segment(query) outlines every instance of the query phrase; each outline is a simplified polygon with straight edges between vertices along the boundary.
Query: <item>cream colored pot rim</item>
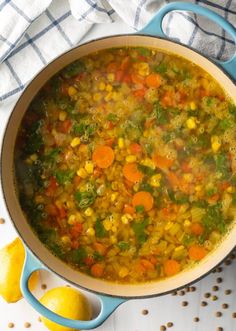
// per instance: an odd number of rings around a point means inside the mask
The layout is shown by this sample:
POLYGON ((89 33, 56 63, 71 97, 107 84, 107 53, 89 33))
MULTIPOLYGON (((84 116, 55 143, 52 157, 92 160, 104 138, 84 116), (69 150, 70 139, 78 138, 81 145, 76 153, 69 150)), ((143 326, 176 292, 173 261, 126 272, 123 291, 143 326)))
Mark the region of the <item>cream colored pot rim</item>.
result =
POLYGON ((224 87, 236 103, 236 88, 233 82, 220 66, 215 63, 198 52, 182 44, 157 37, 139 34, 135 35, 118 35, 92 40, 82 45, 77 46, 56 58, 38 73, 24 91, 15 106, 13 111, 10 116, 6 127, 2 145, 1 172, 2 181, 1 186, 6 206, 13 224, 16 230, 22 238, 29 250, 49 269, 72 284, 93 292, 114 296, 130 298, 150 297, 165 294, 193 283, 202 278, 218 265, 228 256, 235 246, 236 226, 227 234, 227 237, 215 251, 211 253, 195 267, 184 271, 173 277, 161 281, 136 284, 120 284, 107 282, 79 273, 54 256, 39 240, 30 228, 28 232, 29 226, 20 208, 14 185, 13 154, 16 134, 20 122, 29 104, 40 88, 49 78, 63 67, 80 57, 100 49, 115 47, 135 46, 152 47, 163 51, 181 56, 195 63, 216 77, 217 80, 224 82, 224 87))

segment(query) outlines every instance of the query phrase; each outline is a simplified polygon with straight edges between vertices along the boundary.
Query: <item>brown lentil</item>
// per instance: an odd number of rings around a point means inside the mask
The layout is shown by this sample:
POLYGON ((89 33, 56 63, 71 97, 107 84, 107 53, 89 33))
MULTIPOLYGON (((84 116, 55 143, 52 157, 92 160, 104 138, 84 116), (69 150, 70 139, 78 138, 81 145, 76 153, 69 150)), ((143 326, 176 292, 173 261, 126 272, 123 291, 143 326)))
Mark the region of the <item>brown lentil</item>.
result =
POLYGON ((236 318, 236 312, 233 312, 232 315, 233 318, 236 318))
POLYGON ((5 222, 6 221, 2 218, 0 218, 0 224, 4 224, 5 222))
POLYGON ((180 292, 178 293, 180 296, 184 296, 185 295, 185 291, 184 290, 180 290, 182 291, 178 291, 180 292))
POLYGON ((214 295, 210 298, 214 301, 218 300, 218 297, 215 295, 214 295))
POLYGON ((196 291, 196 287, 195 286, 191 286, 193 287, 190 287, 190 292, 195 292, 196 291))
POLYGON ((218 267, 214 270, 217 270, 215 271, 219 273, 222 272, 223 268, 222 267, 218 267))
POLYGON ((211 294, 211 293, 208 292, 204 294, 205 299, 206 298, 210 298, 211 294))
POLYGON ((231 260, 226 260, 224 263, 226 266, 231 265, 232 261, 231 263, 231 260))
POLYGON ((225 292, 225 295, 228 295, 232 293, 233 292, 229 289, 225 290, 224 294, 225 292))
POLYGON ((166 326, 162 325, 160 327, 160 331, 166 331, 166 326))
POLYGON ((233 252, 230 256, 231 261, 232 260, 236 258, 234 257, 236 257, 234 253, 233 252))
POLYGON ((202 301, 201 304, 202 308, 203 307, 208 305, 206 301, 202 301))
POLYGON ((182 304, 183 308, 184 307, 188 306, 188 302, 187 301, 183 301, 182 304))
POLYGON ((168 322, 167 325, 167 327, 170 327, 168 328, 173 327, 174 324, 172 322, 168 322))
POLYGON ((38 320, 40 322, 42 322, 41 317, 39 315, 38 320))
POLYGON ((14 326, 14 323, 10 322, 9 324, 8 322, 8 328, 14 328, 15 324, 14 326))
POLYGON ((46 290, 47 289, 47 285, 46 284, 42 284, 41 287, 41 289, 46 290))
POLYGON ((222 315, 223 314, 219 311, 218 310, 215 314, 216 317, 221 317, 222 315))
POLYGON ((226 309, 230 306, 226 303, 224 303, 223 305, 222 303, 222 308, 225 309, 226 309))
POLYGON ((171 294, 172 296, 176 296, 178 294, 177 291, 173 291, 171 294))
POLYGON ((213 286, 212 289, 214 291, 218 291, 219 289, 219 287, 217 286, 213 286))
POLYGON ((25 322, 24 325, 25 328, 30 328, 31 327, 31 323, 27 322, 25 322))
POLYGON ((143 315, 146 315, 150 312, 146 309, 143 309, 142 312, 143 315))
POLYGON ((216 282, 219 283, 217 284, 222 283, 223 279, 220 277, 219 276, 216 280, 216 282))
POLYGON ((193 321, 195 322, 199 322, 200 318, 199 320, 199 317, 194 317, 193 321))
POLYGON ((218 331, 223 331, 223 328, 221 327, 219 327, 215 330, 218 331))

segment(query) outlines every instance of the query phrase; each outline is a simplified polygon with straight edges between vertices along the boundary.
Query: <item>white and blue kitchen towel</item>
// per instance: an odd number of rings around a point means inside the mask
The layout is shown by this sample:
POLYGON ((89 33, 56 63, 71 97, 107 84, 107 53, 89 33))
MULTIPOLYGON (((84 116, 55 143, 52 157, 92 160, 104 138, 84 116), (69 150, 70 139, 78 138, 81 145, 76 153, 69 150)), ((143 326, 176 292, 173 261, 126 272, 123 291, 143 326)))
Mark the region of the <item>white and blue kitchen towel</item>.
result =
MULTIPOLYGON (((94 23, 113 22, 119 17, 130 26, 137 30, 141 29, 161 6, 172 1, 154 0, 66 0, 61 1, 55 0, 0 0, 0 101, 2 102, 10 97, 19 95, 27 84, 38 71, 54 58, 78 43, 94 23)), ((164 28, 167 35, 193 47, 210 56, 218 58, 228 58, 234 49, 234 43, 230 38, 220 27, 215 25, 204 18, 184 12, 178 12, 167 16, 164 22, 164 28)), ((236 22, 236 0, 218 0, 214 1, 200 0, 188 0, 192 2, 210 8, 224 17, 235 26, 236 22)))

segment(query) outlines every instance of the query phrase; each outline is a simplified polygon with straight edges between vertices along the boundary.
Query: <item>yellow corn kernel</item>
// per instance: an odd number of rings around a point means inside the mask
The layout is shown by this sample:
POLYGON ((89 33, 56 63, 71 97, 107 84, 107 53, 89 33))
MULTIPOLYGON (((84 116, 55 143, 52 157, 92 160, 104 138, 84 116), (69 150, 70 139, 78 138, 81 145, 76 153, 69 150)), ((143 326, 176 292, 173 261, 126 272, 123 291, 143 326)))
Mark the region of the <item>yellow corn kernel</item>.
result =
POLYGON ((89 217, 90 215, 91 217, 93 213, 93 209, 89 207, 84 211, 84 214, 89 217))
POLYGON ((148 76, 150 72, 149 64, 145 62, 140 62, 142 63, 139 63, 138 67, 138 71, 139 75, 144 76, 148 76))
POLYGON ((143 133, 143 135, 146 139, 149 135, 149 131, 148 130, 144 130, 143 133))
POLYGON ((175 253, 176 252, 183 250, 185 247, 182 245, 179 246, 174 249, 175 253))
POLYGON ((136 192, 138 192, 139 188, 139 183, 135 183, 133 186, 133 190, 136 192))
POLYGON ((130 155, 126 156, 126 162, 131 163, 135 162, 136 160, 136 156, 134 155, 130 155))
POLYGON ((219 150, 221 146, 221 142, 219 137, 215 135, 211 137, 211 146, 214 153, 218 152, 218 150, 219 150))
POLYGON ((85 164, 85 169, 88 174, 92 174, 94 170, 94 165, 92 161, 86 161, 85 164))
POLYGON ((118 101, 120 98, 120 93, 116 92, 112 92, 112 98, 114 101, 118 101))
POLYGON ((44 203, 44 197, 41 195, 36 195, 35 198, 35 203, 38 204, 44 203))
POLYGON ((183 175, 184 180, 188 183, 191 183, 193 180, 193 174, 189 173, 187 173, 183 175))
POLYGON ((112 193, 111 196, 111 200, 113 203, 116 199, 118 195, 118 192, 114 193, 112 193))
POLYGON ((120 269, 118 274, 120 278, 123 278, 127 276, 129 272, 128 268, 124 267, 120 267, 122 268, 120 269))
POLYGON ((234 192, 234 188, 231 186, 230 186, 225 190, 229 193, 233 193, 234 192))
POLYGON ((202 185, 197 185, 195 188, 196 193, 197 192, 200 192, 202 189, 202 185))
POLYGON ((93 99, 96 103, 96 101, 100 101, 102 98, 103 97, 101 93, 94 93, 93 95, 93 99))
POLYGON ((37 160, 38 157, 37 154, 32 154, 30 157, 31 161, 33 161, 33 162, 37 160))
POLYGON ((73 138, 70 144, 72 148, 73 148, 79 145, 81 142, 79 137, 74 137, 76 138, 73 138))
POLYGON ((120 137, 119 139, 118 137, 118 147, 121 149, 125 148, 124 147, 124 139, 120 137))
POLYGON ((116 233, 117 232, 117 228, 114 224, 111 229, 112 231, 112 232, 116 233))
POLYGON ((147 158, 141 161, 142 166, 143 165, 149 167, 153 169, 157 168, 156 167, 155 163, 151 160, 153 159, 147 158))
POLYGON ((115 80, 115 76, 114 73, 108 73, 107 76, 107 78, 109 82, 113 82, 115 80))
POLYGON ((76 172, 78 176, 84 179, 88 176, 88 174, 84 168, 81 168, 76 172))
POLYGON ((191 117, 187 119, 186 123, 187 127, 191 130, 196 128, 197 126, 196 122, 196 118, 195 117, 191 117))
POLYGON ((98 88, 100 91, 104 91, 106 87, 106 84, 104 82, 100 82, 98 88))
POLYGON ((184 227, 189 227, 191 224, 190 220, 186 219, 184 222, 184 227))
POLYGON ((66 236, 62 236, 61 239, 62 243, 65 245, 69 245, 71 242, 71 240, 69 236, 65 235, 66 236))
POLYGON ((129 222, 133 220, 133 217, 129 214, 128 213, 123 215, 122 214, 121 220, 123 224, 128 224, 129 222))
POLYGON ((196 103, 192 101, 191 103, 190 101, 190 109, 192 110, 196 110, 197 106, 196 108, 196 103))
POLYGON ((112 226, 112 222, 108 219, 105 219, 102 223, 106 231, 107 231, 111 230, 112 226))
POLYGON ((112 98, 112 93, 110 92, 105 96, 104 100, 107 102, 111 100, 112 98))
POLYGON ((73 96, 77 93, 77 89, 75 87, 71 86, 68 88, 68 92, 69 96, 73 96))
POLYGON ((112 235, 113 236, 110 236, 111 243, 115 244, 116 242, 117 244, 117 240, 116 236, 112 235))
POLYGON ((165 229, 167 232, 170 228, 171 230, 172 225, 173 227, 173 222, 168 222, 165 227, 165 229))
POLYGON ((59 119, 60 121, 64 121, 66 119, 67 115, 68 114, 64 111, 60 111, 59 114, 59 119))
POLYGON ((67 223, 70 225, 72 225, 76 223, 76 216, 73 214, 69 216, 67 223))
POLYGON ((93 229, 95 228, 89 227, 86 232, 87 235, 90 236, 94 236, 95 234, 95 230, 93 229))
POLYGON ((107 84, 105 89, 106 89, 107 92, 111 92, 113 89, 112 85, 111 84, 107 84))
POLYGON ((149 182, 151 186, 155 187, 159 187, 160 186, 161 174, 157 174, 155 175, 154 175, 151 177, 149 182))

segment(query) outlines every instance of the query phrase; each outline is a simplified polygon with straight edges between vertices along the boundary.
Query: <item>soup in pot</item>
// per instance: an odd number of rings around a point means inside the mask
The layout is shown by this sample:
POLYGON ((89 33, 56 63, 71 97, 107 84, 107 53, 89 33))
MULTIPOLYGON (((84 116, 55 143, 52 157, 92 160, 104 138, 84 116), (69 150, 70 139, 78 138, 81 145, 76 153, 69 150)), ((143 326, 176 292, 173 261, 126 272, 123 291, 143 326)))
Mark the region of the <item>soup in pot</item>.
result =
POLYGON ((235 218, 236 206, 236 135, 236 107, 219 84, 206 72, 192 63, 175 55, 163 53, 156 49, 137 47, 126 47, 103 50, 84 57, 67 66, 46 83, 32 102, 24 117, 19 130, 15 148, 15 173, 20 203, 30 225, 40 239, 56 256, 81 272, 102 279, 124 283, 146 282, 172 276, 204 259, 223 238, 235 218))

